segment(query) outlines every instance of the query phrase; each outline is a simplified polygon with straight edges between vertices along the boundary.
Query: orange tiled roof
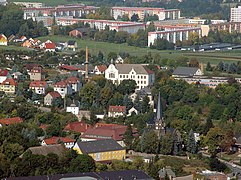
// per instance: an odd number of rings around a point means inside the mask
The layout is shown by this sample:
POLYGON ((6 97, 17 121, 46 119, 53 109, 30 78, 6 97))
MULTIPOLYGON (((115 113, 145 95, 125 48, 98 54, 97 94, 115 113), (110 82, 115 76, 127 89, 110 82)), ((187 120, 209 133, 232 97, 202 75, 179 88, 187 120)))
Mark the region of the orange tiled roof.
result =
POLYGON ((33 81, 30 83, 30 87, 46 87, 47 83, 44 81, 33 81))
POLYGON ((58 141, 61 141, 65 143, 75 142, 75 140, 71 138, 67 137, 59 137, 53 136, 53 137, 45 139, 44 138, 44 142, 48 145, 54 144, 58 144, 58 141))
POLYGON ((72 122, 66 125, 67 126, 63 129, 66 131, 71 131, 80 133, 84 133, 87 129, 94 128, 90 125, 85 123, 86 122, 80 121, 82 122, 72 122))
POLYGON ((126 107, 124 106, 109 106, 109 112, 123 112, 124 113, 126 111, 126 107))
POLYGON ((53 98, 57 98, 62 96, 57 92, 55 91, 47 93, 50 94, 53 98))
POLYGON ((18 117, 14 117, 12 118, 8 118, 0 119, 0 124, 7 125, 19 123, 22 123, 23 122, 22 118, 18 117))
POLYGON ((11 85, 15 86, 18 84, 13 80, 15 79, 8 78, 2 82, 1 85, 11 85))

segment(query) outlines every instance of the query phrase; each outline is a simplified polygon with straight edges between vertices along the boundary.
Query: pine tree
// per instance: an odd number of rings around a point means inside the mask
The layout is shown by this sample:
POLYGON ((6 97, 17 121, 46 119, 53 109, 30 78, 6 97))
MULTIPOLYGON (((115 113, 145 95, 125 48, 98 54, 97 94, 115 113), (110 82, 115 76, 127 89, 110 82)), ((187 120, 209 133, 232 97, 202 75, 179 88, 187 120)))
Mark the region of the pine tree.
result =
POLYGON ((206 135, 208 133, 209 129, 214 127, 213 122, 212 124, 212 119, 209 117, 208 117, 205 124, 203 128, 203 134, 206 135))
POLYGON ((197 145, 195 139, 193 130, 191 129, 188 136, 187 143, 187 151, 193 154, 196 154, 197 152, 197 145))
POLYGON ((206 71, 212 71, 212 68, 210 62, 208 62, 206 67, 206 71))

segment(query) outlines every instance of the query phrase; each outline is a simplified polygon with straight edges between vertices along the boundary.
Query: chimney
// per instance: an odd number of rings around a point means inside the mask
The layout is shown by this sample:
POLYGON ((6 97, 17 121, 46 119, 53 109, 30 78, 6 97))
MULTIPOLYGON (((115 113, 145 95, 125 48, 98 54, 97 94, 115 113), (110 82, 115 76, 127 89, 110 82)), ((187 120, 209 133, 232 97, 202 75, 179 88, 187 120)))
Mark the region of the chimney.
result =
POLYGON ((86 56, 85 69, 85 78, 88 79, 88 75, 89 71, 88 66, 88 48, 86 45, 86 56))

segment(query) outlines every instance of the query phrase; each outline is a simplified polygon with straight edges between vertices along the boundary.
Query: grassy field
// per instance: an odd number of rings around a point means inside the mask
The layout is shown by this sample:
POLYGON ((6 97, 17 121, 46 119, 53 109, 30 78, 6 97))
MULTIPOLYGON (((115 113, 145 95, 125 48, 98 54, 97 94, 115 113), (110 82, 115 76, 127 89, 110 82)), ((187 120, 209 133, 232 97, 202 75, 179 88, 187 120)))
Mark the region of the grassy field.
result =
POLYGON ((8 46, 0 46, 0 50, 9 50, 24 51, 32 51, 32 49, 27 48, 19 46, 10 45, 8 46))
MULTIPOLYGON (((80 2, 78 3, 83 3, 83 2, 76 0, 17 0, 19 2, 39 2, 43 3, 48 6, 53 6, 67 4, 71 4, 76 3, 80 2)), ((7 0, 10 2, 14 2, 15 0, 7 0)))
MULTIPOLYGON (((216 64, 222 61, 230 63, 233 62, 241 61, 241 50, 220 52, 190 52, 184 51, 186 52, 168 50, 162 51, 153 49, 145 48, 141 48, 130 46, 126 44, 118 44, 102 42, 98 42, 90 40, 84 39, 85 40, 79 39, 75 39, 77 42, 80 50, 86 48, 84 47, 88 45, 90 53, 96 54, 100 51, 101 51, 106 55, 110 52, 114 52, 118 53, 123 52, 129 53, 130 55, 137 56, 142 56, 147 54, 148 53, 155 55, 155 54, 159 54, 162 59, 168 58, 171 59, 176 59, 180 57, 188 57, 189 59, 194 58, 195 58, 201 62, 205 63, 209 62, 212 64, 216 64)), ((71 39, 74 39, 67 36, 48 36, 44 37, 38 38, 43 41, 49 39, 55 42, 62 41, 67 41, 71 39)))

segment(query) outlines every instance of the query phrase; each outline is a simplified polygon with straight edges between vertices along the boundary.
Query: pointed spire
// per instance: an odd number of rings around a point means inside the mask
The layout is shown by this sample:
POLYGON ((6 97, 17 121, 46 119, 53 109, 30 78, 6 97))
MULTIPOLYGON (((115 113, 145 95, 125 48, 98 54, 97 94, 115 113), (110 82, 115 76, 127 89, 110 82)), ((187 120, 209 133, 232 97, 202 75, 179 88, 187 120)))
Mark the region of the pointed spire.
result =
POLYGON ((160 92, 159 90, 158 99, 157 112, 157 118, 156 116, 157 120, 159 120, 163 118, 162 113, 162 108, 161 99, 160 92))

